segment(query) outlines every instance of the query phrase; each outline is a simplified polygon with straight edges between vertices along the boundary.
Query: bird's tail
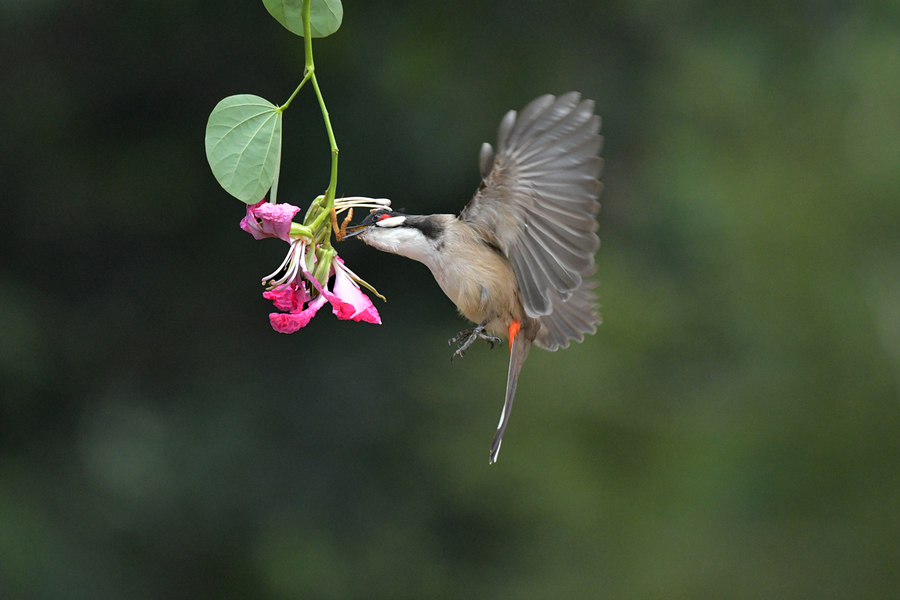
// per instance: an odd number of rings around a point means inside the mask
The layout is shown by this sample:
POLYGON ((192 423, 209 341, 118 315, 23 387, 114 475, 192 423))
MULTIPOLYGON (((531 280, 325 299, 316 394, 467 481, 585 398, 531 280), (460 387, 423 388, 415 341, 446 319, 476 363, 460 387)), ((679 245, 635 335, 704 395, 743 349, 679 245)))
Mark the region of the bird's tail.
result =
POLYGON ((526 336, 519 333, 519 322, 514 320, 509 332, 510 358, 505 400, 497 430, 492 443, 489 463, 492 464, 496 462, 504 434, 509 418, 516 390, 518 376, 531 346, 531 342, 526 336))

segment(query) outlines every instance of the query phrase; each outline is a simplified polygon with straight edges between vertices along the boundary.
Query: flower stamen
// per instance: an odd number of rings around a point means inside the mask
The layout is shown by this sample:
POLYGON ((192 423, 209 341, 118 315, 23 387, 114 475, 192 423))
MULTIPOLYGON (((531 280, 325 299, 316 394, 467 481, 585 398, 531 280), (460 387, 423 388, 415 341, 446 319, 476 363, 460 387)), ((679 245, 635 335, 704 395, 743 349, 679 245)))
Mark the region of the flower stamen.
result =
POLYGON ((390 200, 385 198, 351 197, 343 197, 345 198, 335 199, 334 204, 334 208, 337 215, 351 208, 368 208, 375 210, 389 208, 391 204, 390 200))

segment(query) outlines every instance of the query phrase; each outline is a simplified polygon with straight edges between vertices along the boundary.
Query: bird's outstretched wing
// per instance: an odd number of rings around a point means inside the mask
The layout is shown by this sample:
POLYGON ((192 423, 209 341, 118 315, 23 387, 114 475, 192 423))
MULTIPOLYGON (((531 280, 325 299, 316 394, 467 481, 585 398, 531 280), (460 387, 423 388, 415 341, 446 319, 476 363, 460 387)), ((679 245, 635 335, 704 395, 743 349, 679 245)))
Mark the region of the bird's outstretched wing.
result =
POLYGON ((598 180, 602 164, 598 155, 601 147, 600 120, 594 113, 594 101, 581 99, 578 93, 573 92, 557 97, 548 94, 531 102, 519 113, 512 111, 506 114, 499 127, 497 153, 486 143, 482 148, 480 159, 483 183, 459 217, 472 226, 509 258, 519 284, 523 306, 528 315, 541 321, 551 332, 537 344, 553 348, 567 345, 569 338, 582 339, 584 333, 593 329, 598 320, 594 313, 592 285, 585 281, 594 271, 594 255, 599 247, 596 216, 599 210, 598 196, 602 185, 598 180))

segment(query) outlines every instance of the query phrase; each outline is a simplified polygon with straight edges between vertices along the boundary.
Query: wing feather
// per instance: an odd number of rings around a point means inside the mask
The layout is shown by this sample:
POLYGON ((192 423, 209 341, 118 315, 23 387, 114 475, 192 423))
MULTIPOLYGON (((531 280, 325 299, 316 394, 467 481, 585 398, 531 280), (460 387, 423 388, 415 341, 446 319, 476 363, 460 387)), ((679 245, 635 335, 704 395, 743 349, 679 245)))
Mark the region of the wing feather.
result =
POLYGON ((540 227, 544 228, 558 239, 567 239, 576 248, 589 255, 593 255, 599 249, 599 239, 595 239, 584 233, 594 233, 597 228, 597 222, 590 228, 584 230, 583 223, 572 219, 570 213, 560 213, 549 210, 544 207, 540 207, 532 210, 536 217, 533 222, 540 222, 540 227))
POLYGON ((541 319, 543 347, 565 347, 570 339, 583 339, 584 333, 592 331, 599 320, 594 311, 596 300, 589 278, 593 271, 594 256, 599 246, 596 216, 599 210, 598 196, 601 188, 598 178, 603 163, 598 155, 602 145, 599 116, 594 115, 594 103, 573 92, 557 97, 547 95, 536 99, 519 112, 509 111, 504 117, 498 130, 497 148, 490 171, 484 178, 482 186, 460 216, 508 257, 518 281, 524 309, 529 316, 541 319))
MULTIPOLYGON (((553 157, 562 155, 590 137, 599 130, 599 117, 588 112, 574 112, 552 128, 543 132, 523 145, 516 154, 516 159, 524 161, 529 160, 535 154, 543 151, 542 145, 551 142, 558 142, 560 146, 553 148, 553 152, 547 153, 549 157, 553 157), (592 120, 597 122, 596 128, 586 127, 592 120)), ((592 112, 593 108, 593 102, 587 101, 591 105, 584 107, 592 112)))
POLYGON ((534 220, 530 224, 530 239, 537 241, 541 248, 545 250, 549 256, 543 257, 543 263, 556 263, 565 270, 568 278, 572 283, 566 287, 573 289, 579 285, 581 281, 580 272, 592 265, 592 257, 574 246, 565 243, 551 232, 552 228, 548 227, 548 223, 534 220))
POLYGON ((533 222, 526 238, 526 245, 533 260, 542 265, 544 271, 560 283, 557 287, 574 289, 578 285, 577 273, 572 277, 570 283, 565 280, 569 270, 566 263, 572 260, 572 256, 561 243, 540 230, 533 222))
POLYGON ((571 297, 564 301, 555 301, 552 312, 547 317, 541 317, 541 330, 535 342, 537 346, 550 351, 568 347, 570 339, 581 343, 585 334, 593 334, 601 320, 596 311, 596 294, 592 291, 596 283, 586 275, 584 285, 573 293, 571 297))
POLYGON ((517 113, 513 110, 509 110, 505 115, 498 129, 498 153, 505 153, 507 149, 507 140, 512 129, 516 122, 517 113))
POLYGON ((531 271, 534 268, 526 262, 527 258, 523 253, 518 253, 510 257, 511 263, 519 281, 519 289, 523 305, 528 304, 535 316, 546 315, 552 313, 552 303, 546 297, 538 286, 537 279, 531 271), (523 276, 519 276, 518 273, 523 273, 523 276))
POLYGON ((521 150, 522 142, 531 131, 535 125, 541 127, 541 120, 545 113, 552 112, 553 105, 556 99, 551 95, 548 94, 540 97, 530 103, 519 113, 514 125, 509 134, 508 144, 512 155, 521 150))

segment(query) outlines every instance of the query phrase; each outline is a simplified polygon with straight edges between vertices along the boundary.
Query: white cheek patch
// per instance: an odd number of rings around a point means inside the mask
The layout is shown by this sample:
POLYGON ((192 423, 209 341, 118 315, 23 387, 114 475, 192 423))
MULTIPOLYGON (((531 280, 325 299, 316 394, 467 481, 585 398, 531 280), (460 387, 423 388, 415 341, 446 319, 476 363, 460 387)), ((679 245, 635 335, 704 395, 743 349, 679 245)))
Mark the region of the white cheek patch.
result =
POLYGON ((376 227, 396 227, 403 224, 405 221, 405 217, 401 216, 396 216, 383 219, 376 222, 376 227))

